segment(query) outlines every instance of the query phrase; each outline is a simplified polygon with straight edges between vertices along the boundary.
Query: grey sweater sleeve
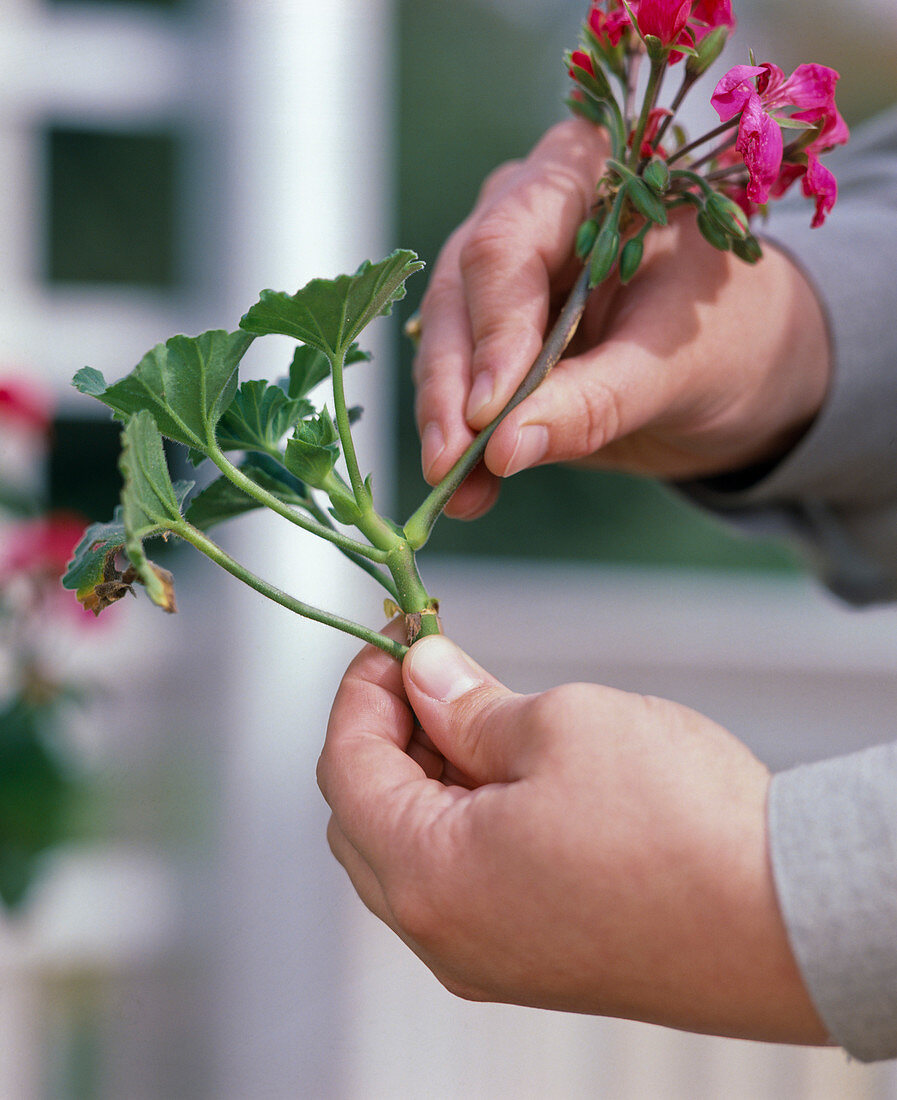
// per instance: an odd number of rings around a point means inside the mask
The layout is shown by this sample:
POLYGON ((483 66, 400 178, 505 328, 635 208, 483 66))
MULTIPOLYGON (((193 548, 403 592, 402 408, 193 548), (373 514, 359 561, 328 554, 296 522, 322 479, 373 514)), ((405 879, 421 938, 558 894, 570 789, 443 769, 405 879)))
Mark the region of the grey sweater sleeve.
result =
MULTIPOLYGON (((838 177, 841 195, 827 225, 811 231, 807 202, 790 203, 771 217, 767 236, 786 250, 807 273, 827 311, 836 371, 830 395, 813 428, 785 459, 761 476, 724 479, 682 487, 686 494, 749 532, 782 534, 801 545, 821 579, 840 596, 856 605, 897 598, 897 109, 881 117, 856 136, 840 157, 826 158, 838 177)), ((773 777, 769 810, 771 858, 776 887, 792 948, 812 999, 833 1040, 862 1061, 897 1058, 897 741, 859 753, 796 768, 773 777)), ((882 731, 884 739, 897 736, 897 716, 892 730, 882 731)))
POLYGON ((897 108, 855 134, 847 148, 827 158, 839 181, 839 200, 824 227, 810 229, 811 205, 799 195, 786 202, 771 217, 765 235, 786 250, 807 273, 827 312, 834 354, 834 376, 830 394, 814 426, 788 456, 763 476, 745 485, 726 478, 680 486, 685 494, 747 531, 781 534, 799 543, 823 581, 842 598, 857 604, 897 598, 897 108))

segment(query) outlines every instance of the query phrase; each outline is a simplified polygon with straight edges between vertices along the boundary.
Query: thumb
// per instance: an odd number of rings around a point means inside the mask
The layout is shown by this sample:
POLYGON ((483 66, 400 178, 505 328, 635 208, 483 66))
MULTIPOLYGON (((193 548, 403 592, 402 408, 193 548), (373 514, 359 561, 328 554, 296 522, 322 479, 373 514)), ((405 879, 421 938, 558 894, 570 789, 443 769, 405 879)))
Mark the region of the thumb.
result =
POLYGON ((402 669, 406 694, 421 725, 437 750, 476 784, 508 781, 521 777, 525 757, 520 736, 528 697, 514 693, 478 665, 443 634, 422 638, 413 645, 404 659, 402 669))

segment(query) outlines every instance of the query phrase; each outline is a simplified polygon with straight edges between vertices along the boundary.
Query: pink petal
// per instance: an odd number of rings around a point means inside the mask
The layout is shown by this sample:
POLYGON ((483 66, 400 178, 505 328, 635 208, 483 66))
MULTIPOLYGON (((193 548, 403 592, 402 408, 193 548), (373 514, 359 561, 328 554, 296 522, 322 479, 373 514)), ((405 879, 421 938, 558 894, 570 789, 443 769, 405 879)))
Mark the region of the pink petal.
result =
POLYGON ((733 30, 736 25, 736 20, 732 11, 731 0, 698 0, 693 6, 689 22, 693 25, 696 39, 700 41, 710 30, 718 26, 726 26, 733 30))
POLYGON ((666 45, 670 45, 677 41, 686 24, 691 8, 691 0, 641 0, 635 13, 642 35, 651 35, 658 38, 666 45))
POLYGON ((734 67, 720 79, 711 98, 711 104, 723 122, 728 121, 744 110, 751 97, 757 97, 757 92, 752 80, 764 71, 761 67, 755 66, 739 65, 734 67))
POLYGON ((831 210, 837 198, 837 183, 833 174, 815 156, 811 155, 808 158, 808 167, 802 183, 803 192, 808 197, 814 197, 816 201, 815 213, 811 223, 812 228, 819 227, 824 223, 826 216, 831 210))
POLYGON ((791 75, 774 91, 777 105, 793 106, 802 109, 824 108, 833 106, 835 87, 840 75, 834 70, 819 64, 807 63, 798 66, 791 75))
POLYGON ((761 205, 768 200, 770 189, 778 177, 782 160, 783 144, 781 129, 764 111, 759 96, 753 95, 742 112, 736 148, 742 155, 750 175, 747 194, 751 201, 761 205))

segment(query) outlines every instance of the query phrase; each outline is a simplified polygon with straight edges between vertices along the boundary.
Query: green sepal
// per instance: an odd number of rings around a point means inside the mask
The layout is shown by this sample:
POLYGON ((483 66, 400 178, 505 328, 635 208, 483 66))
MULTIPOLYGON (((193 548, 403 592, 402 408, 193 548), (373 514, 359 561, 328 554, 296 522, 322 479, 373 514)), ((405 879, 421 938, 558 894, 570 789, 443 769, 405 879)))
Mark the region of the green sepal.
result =
POLYGON ((569 95, 565 100, 566 106, 576 115, 595 125, 605 126, 613 133, 610 123, 607 108, 588 97, 579 99, 569 95))
POLYGON ((709 217, 705 209, 697 211, 696 220, 697 226, 703 237, 715 248, 721 251, 728 251, 732 246, 733 242, 731 237, 720 228, 714 220, 709 217))
POLYGON ((621 250, 619 269, 620 281, 625 285, 634 277, 640 265, 644 250, 643 237, 640 235, 627 241, 621 250))
POLYGON ((405 279, 425 266, 415 253, 407 250, 398 250, 376 265, 367 260, 351 275, 342 275, 330 280, 314 279, 293 295, 271 290, 262 290, 259 301, 241 319, 241 329, 258 335, 283 334, 316 348, 333 360, 346 354, 358 335, 375 317, 390 313, 393 303, 405 296, 405 279))
POLYGON ((219 422, 217 430, 217 441, 222 450, 236 450, 269 452, 278 448, 281 440, 302 419, 315 413, 314 406, 302 397, 291 397, 278 385, 272 385, 265 381, 247 381, 242 384, 229 407, 219 422))
POLYGON ((667 214, 665 205, 643 180, 637 177, 631 177, 624 185, 627 197, 636 211, 650 221, 662 226, 667 224, 667 214))
POLYGON ((686 62, 686 72, 688 76, 694 79, 704 74, 709 67, 716 61, 722 52, 728 40, 728 28, 722 25, 714 28, 705 35, 697 45, 695 50, 686 62))
POLYGON ((294 435, 287 443, 283 463, 289 471, 301 480, 314 487, 321 487, 334 467, 340 453, 338 433, 328 410, 324 408, 317 416, 301 421, 296 427, 294 435))
POLYGON ((600 101, 608 101, 614 97, 602 65, 601 60, 590 51, 590 55, 594 70, 594 75, 572 61, 572 52, 568 52, 565 56, 565 62, 576 83, 591 96, 600 101))
MULTIPOLYGON (((652 35, 643 35, 643 39, 649 59, 654 63, 659 63, 665 61, 669 55, 670 51, 670 47, 665 45, 659 37, 652 35)), ((676 48, 678 52, 687 52, 678 46, 676 48)))
MULTIPOLYGON (((293 399, 306 396, 313 388, 329 377, 331 369, 330 361, 326 355, 316 347, 301 344, 295 351, 288 378, 277 383, 287 392, 289 397, 293 399)), ((346 352, 344 365, 348 366, 359 362, 370 361, 371 357, 370 353, 360 349, 357 343, 353 343, 346 352)))
POLYGON ((124 421, 140 411, 149 411, 162 435, 201 451, 214 439, 216 425, 232 401, 237 388, 238 366, 254 338, 245 332, 228 333, 223 330, 213 330, 194 337, 177 335, 151 349, 128 376, 108 386, 101 372, 88 367, 79 370, 72 381, 76 389, 99 400, 112 409, 115 418, 124 421))
POLYGON ((584 259, 587 257, 595 243, 599 229, 599 223, 595 218, 590 218, 583 222, 578 229, 575 240, 575 253, 579 258, 584 259))
POLYGON ((670 169, 666 161, 660 157, 653 157, 642 173, 642 178, 651 190, 659 195, 665 194, 670 185, 671 179, 670 169))
POLYGON ((354 499, 347 492, 344 496, 334 493, 330 495, 331 506, 329 510, 331 514, 339 523, 350 526, 356 526, 361 516, 361 511, 354 499))
POLYGON ((620 247, 621 238, 615 217, 611 216, 604 224, 599 232, 591 257, 589 269, 589 285, 592 289, 606 279, 615 264, 620 247))
POLYGON ((706 198, 705 209, 708 217, 727 235, 743 239, 748 235, 749 227, 749 220, 743 209, 731 199, 718 192, 712 192, 706 198))
POLYGON ((601 58, 611 72, 620 79, 625 78, 625 69, 626 49, 623 36, 617 46, 611 46, 601 41, 594 33, 587 22, 583 28, 584 44, 590 53, 596 55, 601 58))
MULTIPOLYGON (((218 524, 263 506, 235 485, 226 477, 222 476, 203 489, 191 502, 185 514, 185 519, 200 531, 206 531, 218 524)), ((240 470, 256 484, 287 505, 307 509, 312 502, 304 484, 265 455, 259 455, 246 460, 239 466, 240 470)))
POLYGON ((743 239, 736 238, 732 243, 732 251, 739 258, 748 263, 753 264, 759 261, 763 257, 762 248, 757 238, 750 234, 743 239))

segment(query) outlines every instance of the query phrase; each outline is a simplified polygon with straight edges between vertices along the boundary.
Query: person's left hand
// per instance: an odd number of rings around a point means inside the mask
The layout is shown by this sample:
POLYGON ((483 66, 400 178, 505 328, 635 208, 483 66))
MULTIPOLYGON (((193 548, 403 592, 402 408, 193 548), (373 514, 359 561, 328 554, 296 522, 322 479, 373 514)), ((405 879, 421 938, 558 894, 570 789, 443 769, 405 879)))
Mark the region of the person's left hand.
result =
POLYGON ((351 664, 337 695, 319 768, 319 782, 333 813, 327 836, 365 904, 398 934, 450 990, 462 996, 645 1020, 702 1032, 808 1044, 826 1042, 826 1035, 800 979, 777 906, 767 854, 765 808, 769 778, 766 768, 735 738, 707 718, 674 703, 591 685, 569 685, 529 697, 511 693, 442 635, 420 639, 401 665, 371 646, 351 664))

